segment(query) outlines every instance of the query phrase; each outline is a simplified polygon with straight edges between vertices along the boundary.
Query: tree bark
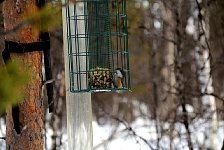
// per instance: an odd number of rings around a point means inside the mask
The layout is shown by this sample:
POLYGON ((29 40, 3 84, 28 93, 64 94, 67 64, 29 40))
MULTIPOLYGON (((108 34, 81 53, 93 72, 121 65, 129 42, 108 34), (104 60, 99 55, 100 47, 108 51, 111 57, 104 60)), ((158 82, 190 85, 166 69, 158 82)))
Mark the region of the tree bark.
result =
POLYGON ((196 38, 197 36, 200 45, 195 48, 195 55, 198 67, 198 79, 200 83, 201 93, 209 93, 209 95, 206 95, 202 96, 202 102, 204 111, 204 118, 207 119, 211 118, 211 123, 208 124, 208 127, 211 129, 206 133, 208 137, 209 148, 216 150, 218 149, 218 119, 216 105, 216 100, 214 96, 212 95, 215 91, 214 90, 213 84, 212 65, 212 61, 211 50, 209 42, 210 34, 210 25, 209 21, 210 13, 209 8, 205 7, 197 0, 195 0, 196 5, 199 13, 196 19, 198 30, 196 38), (201 12, 203 9, 204 13, 202 14, 201 12))
MULTIPOLYGON (((7 109, 6 124, 6 136, 7 150, 31 150, 43 150, 43 104, 41 96, 42 76, 42 56, 41 52, 31 52, 29 53, 24 53, 21 55, 11 54, 12 60, 18 58, 22 61, 24 66, 28 67, 32 72, 31 79, 24 89, 24 98, 18 105, 18 113, 19 119, 17 123, 13 120, 12 112, 12 108, 7 109), (14 128, 20 128, 19 134, 14 128)), ((3 5, 4 25, 6 32, 14 29, 18 24, 22 23, 23 19, 23 15, 26 10, 32 10, 33 12, 37 11, 36 1, 34 0, 25 1, 19 0, 6 0, 3 5)), ((23 43, 30 43, 38 41, 39 37, 37 33, 32 27, 28 25, 24 25, 16 31, 6 35, 4 39, 11 41, 23 43)))

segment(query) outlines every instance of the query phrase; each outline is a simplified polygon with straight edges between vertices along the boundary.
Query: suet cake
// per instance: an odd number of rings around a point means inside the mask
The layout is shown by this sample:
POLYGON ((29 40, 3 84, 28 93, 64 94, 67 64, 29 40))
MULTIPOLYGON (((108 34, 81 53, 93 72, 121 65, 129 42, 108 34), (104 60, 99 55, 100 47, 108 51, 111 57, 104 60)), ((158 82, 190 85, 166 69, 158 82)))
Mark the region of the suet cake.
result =
POLYGON ((112 79, 112 75, 111 71, 107 68, 103 68, 97 67, 93 69, 90 69, 88 76, 89 86, 92 89, 109 88, 111 88, 112 79))

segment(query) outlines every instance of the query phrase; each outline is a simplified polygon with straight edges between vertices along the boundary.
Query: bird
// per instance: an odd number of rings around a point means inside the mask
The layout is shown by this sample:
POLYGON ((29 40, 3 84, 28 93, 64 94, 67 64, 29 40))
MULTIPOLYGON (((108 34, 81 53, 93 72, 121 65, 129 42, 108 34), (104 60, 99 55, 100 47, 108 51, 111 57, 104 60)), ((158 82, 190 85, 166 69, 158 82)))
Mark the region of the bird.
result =
POLYGON ((125 75, 123 70, 120 68, 116 68, 114 73, 113 80, 113 86, 116 88, 123 88, 124 86, 123 82, 124 76, 125 75))

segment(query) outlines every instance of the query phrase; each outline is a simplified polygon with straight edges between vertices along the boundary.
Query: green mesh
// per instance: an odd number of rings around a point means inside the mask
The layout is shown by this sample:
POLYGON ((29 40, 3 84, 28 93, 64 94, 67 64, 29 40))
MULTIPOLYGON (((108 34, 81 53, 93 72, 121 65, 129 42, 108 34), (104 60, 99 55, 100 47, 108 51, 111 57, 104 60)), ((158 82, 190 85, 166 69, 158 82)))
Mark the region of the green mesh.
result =
POLYGON ((130 89, 130 75, 128 53, 128 38, 127 25, 126 4, 126 0, 87 0, 83 1, 76 1, 76 3, 71 5, 71 4, 66 6, 67 35, 69 64, 70 90, 72 92, 103 91, 122 90, 126 90, 130 89), (114 76, 116 68, 120 68, 124 72, 122 80, 123 86, 121 87, 117 87, 114 85, 115 81, 115 77, 114 76))

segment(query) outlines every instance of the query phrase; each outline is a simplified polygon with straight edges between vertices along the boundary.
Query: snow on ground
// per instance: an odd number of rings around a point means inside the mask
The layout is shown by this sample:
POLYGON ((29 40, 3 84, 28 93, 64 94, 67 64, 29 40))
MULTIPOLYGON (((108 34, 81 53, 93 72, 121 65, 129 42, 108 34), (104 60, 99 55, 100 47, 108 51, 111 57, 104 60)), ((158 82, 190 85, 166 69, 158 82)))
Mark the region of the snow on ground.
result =
MULTIPOLYGON (((148 144, 144 142, 141 138, 146 139, 149 144, 154 148, 157 149, 156 144, 157 137, 156 128, 156 124, 155 120, 150 120, 144 117, 138 117, 130 126, 135 132, 138 136, 133 136, 129 131, 125 130, 125 126, 121 124, 116 128, 118 128, 115 135, 114 134, 112 140, 110 138, 110 135, 113 130, 114 126, 111 124, 107 124, 103 126, 99 126, 96 121, 93 121, 93 140, 94 150, 103 150, 107 147, 107 150, 147 150, 151 149, 148 144), (112 141, 108 142, 109 138, 112 141)), ((198 145, 203 145, 203 142, 205 142, 205 134, 209 129, 206 128, 210 122, 208 122, 204 119, 200 118, 195 120, 191 126, 190 124, 190 129, 192 132, 191 137, 193 144, 195 150, 199 149, 198 145)), ((186 132, 185 128, 183 124, 178 122, 174 126, 174 136, 172 144, 171 144, 174 149, 183 150, 188 150, 186 132)), ((140 114, 139 109, 146 114, 150 114, 147 112, 147 108, 144 104, 140 104, 137 100, 133 102, 134 108, 134 113, 137 117, 140 114)), ((170 149, 170 139, 168 134, 165 134, 160 137, 160 149, 170 149)), ((223 138, 224 140, 224 122, 220 122, 219 125, 218 136, 219 142, 218 149, 221 149, 223 138)), ((171 126, 171 124, 167 122, 163 122, 160 126, 164 129, 169 130, 171 126)), ((190 115, 193 115, 194 111, 192 106, 187 105, 187 110, 190 115)), ((178 108, 178 113, 181 114, 181 108, 178 108)))
MULTIPOLYGON (((134 131, 137 136, 134 136, 130 130, 126 130, 126 126, 122 123, 117 126, 113 125, 115 124, 108 123, 102 126, 101 126, 95 121, 92 122, 93 128, 93 144, 94 150, 127 150, 151 150, 150 146, 156 149, 157 136, 161 136, 159 144, 161 149, 170 149, 170 139, 168 134, 160 135, 156 135, 156 124, 155 120, 151 120, 145 117, 138 117, 134 122, 129 125, 134 131), (146 138, 146 141, 141 140, 146 138), (112 137, 111 133, 114 133, 112 137), (150 145, 147 144, 150 143, 150 145)), ((192 125, 190 125, 190 129, 192 132, 191 138, 194 143, 194 150, 198 150, 199 148, 197 144, 203 145, 205 138, 205 134, 208 129, 206 127, 206 122, 203 118, 199 118, 194 121, 192 125)), ((173 140, 172 145, 174 149, 183 150, 188 150, 184 125, 180 123, 175 123, 174 128, 174 136, 173 140)), ((142 113, 148 114, 147 108, 144 104, 140 104, 138 101, 134 101, 133 106, 134 104, 134 114, 138 116, 140 114, 139 110, 142 113)), ((221 149, 223 138, 224 140, 224 122, 220 122, 219 125, 218 136, 219 142, 218 149, 221 149)), ((49 149, 52 142, 51 137, 53 133, 51 129, 47 126, 48 129, 46 133, 46 141, 49 149)), ((5 136, 5 125, 3 119, 0 119, 0 137, 5 136)), ((62 135, 62 143, 64 143, 63 147, 60 148, 60 150, 67 150, 67 134, 62 135)), ((162 122, 160 125, 161 128, 168 131, 172 125, 167 122, 162 122)), ((0 150, 5 150, 5 141, 0 140, 0 150)), ((189 113, 193 113, 193 108, 187 105, 189 113)))
MULTIPOLYGON (((0 137, 5 137, 6 133, 6 128, 3 118, 0 118, 0 137)), ((6 149, 5 146, 6 148, 5 141, 1 139, 0 139, 0 150, 5 150, 6 149)))

